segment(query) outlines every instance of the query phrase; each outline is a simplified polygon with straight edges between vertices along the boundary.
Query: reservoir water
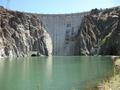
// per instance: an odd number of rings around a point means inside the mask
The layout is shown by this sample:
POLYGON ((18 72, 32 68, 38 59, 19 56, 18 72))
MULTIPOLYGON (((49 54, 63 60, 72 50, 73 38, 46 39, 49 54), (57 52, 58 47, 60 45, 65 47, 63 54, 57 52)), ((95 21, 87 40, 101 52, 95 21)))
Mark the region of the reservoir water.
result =
POLYGON ((11 58, 0 59, 0 90, 84 90, 83 88, 87 86, 88 85, 94 84, 107 77, 111 76, 113 73, 113 64, 111 59, 110 61, 110 57, 94 56, 95 57, 75 56, 54 56, 52 57, 36 57, 16 58, 11 58))

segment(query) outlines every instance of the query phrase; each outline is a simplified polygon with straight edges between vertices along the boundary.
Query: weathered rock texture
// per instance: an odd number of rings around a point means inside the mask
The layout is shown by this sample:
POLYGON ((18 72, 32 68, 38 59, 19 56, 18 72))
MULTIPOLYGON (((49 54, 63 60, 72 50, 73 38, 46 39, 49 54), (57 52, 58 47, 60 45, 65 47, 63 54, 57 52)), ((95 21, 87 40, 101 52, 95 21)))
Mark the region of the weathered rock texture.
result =
POLYGON ((47 33, 42 25, 42 23, 39 18, 38 19, 35 15, 23 13, 15 11, 11 11, 7 10, 2 7, 0 7, 0 57, 11 56, 25 56, 33 54, 31 53, 36 53, 40 55, 47 55, 47 56, 52 54, 52 43, 50 35, 47 33))
POLYGON ((118 7, 113 8, 104 10, 93 9, 91 12, 87 12, 71 14, 58 14, 54 15, 50 14, 36 14, 24 13, 7 10, 1 7, 0 10, 0 56, 24 56, 34 54, 47 55, 51 55, 52 53, 52 40, 53 42, 53 55, 105 55, 120 55, 120 8, 118 7), (45 26, 46 30, 44 28, 45 26))
POLYGON ((78 35, 75 37, 77 38, 76 43, 76 48, 75 55, 120 55, 120 7, 116 7, 111 9, 101 10, 95 9, 91 11, 90 15, 85 16, 82 21, 81 26, 80 26, 78 35))

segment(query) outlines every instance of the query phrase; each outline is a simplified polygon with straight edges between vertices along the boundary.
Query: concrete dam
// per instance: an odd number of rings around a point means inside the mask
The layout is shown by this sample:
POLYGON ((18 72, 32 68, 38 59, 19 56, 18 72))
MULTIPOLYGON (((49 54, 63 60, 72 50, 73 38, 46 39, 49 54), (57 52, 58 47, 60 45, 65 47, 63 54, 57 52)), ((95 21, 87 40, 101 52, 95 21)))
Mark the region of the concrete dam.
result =
POLYGON ((4 57, 11 56, 9 57, 24 56, 31 56, 42 55, 49 56, 53 55, 57 56, 88 55, 94 55, 98 54, 103 55, 119 55, 119 38, 118 40, 119 34, 119 15, 120 17, 119 11, 120 11, 119 7, 109 9, 101 10, 94 9, 88 12, 79 13, 63 14, 44 14, 28 13, 16 11, 8 10, 3 7, 0 7, 0 57, 4 57), (112 32, 114 31, 115 33, 112 32))
POLYGON ((75 44, 75 38, 74 38, 77 34, 82 20, 85 15, 88 15, 88 12, 83 12, 85 13, 80 13, 64 14, 37 14, 37 17, 39 17, 43 24, 46 30, 50 35, 52 39, 53 45, 53 55, 63 56, 70 55, 74 55, 75 48, 74 50, 75 44))

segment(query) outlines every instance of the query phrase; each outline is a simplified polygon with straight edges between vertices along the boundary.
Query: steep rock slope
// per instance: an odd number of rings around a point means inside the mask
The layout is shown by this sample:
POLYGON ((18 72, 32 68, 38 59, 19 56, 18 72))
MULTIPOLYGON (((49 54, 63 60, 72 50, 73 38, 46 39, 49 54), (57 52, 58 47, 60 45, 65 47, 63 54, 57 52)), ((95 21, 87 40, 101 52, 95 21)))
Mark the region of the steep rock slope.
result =
POLYGON ((76 43, 76 48, 75 55, 106 55, 120 55, 120 7, 116 7, 111 9, 101 10, 95 9, 91 11, 90 15, 85 16, 82 21, 79 31, 78 35, 75 37, 77 38, 76 43))
POLYGON ((34 53, 35 54, 43 55, 47 55, 47 56, 52 54, 52 43, 50 35, 47 33, 42 25, 42 22, 35 16, 31 14, 29 14, 7 10, 2 7, 0 7, 0 57, 11 56, 25 56, 30 55, 34 53))

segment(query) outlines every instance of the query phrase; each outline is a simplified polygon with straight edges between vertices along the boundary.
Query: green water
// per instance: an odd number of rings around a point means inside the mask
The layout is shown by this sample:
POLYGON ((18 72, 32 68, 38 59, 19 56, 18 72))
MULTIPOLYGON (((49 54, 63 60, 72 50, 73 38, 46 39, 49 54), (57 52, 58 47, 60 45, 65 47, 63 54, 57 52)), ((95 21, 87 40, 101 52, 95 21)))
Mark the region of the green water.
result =
POLYGON ((98 82, 100 80, 113 74, 113 65, 111 59, 110 61, 110 57, 102 57, 98 56, 94 57, 71 57, 73 56, 67 57, 69 56, 65 57, 59 56, 60 57, 54 56, 56 57, 31 57, 23 58, 1 59, 0 62, 0 90, 82 90, 82 87, 84 87, 89 84, 98 82))

